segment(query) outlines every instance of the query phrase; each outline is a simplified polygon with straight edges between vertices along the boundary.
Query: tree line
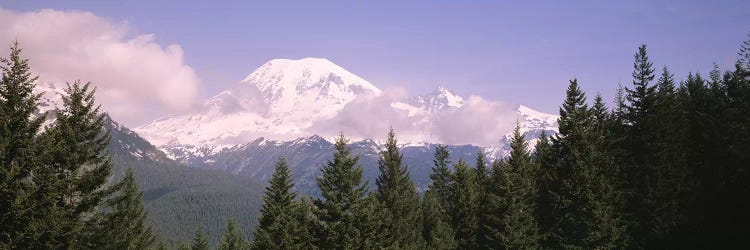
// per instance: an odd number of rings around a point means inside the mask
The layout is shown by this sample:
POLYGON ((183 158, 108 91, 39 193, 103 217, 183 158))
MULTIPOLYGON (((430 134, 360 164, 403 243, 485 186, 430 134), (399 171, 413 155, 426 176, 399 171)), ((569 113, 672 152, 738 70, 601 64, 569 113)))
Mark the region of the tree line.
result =
POLYGON ((102 113, 94 98, 94 90, 89 83, 76 82, 68 84, 62 97, 63 106, 50 112, 40 112, 38 104, 41 94, 35 93, 34 88, 38 77, 32 75, 27 60, 21 57, 22 50, 16 41, 10 48, 10 57, 0 59, 2 78, 0 82, 0 182, 0 249, 144 249, 153 245, 155 239, 146 223, 147 216, 142 204, 142 193, 138 191, 132 171, 128 171, 122 180, 110 182, 112 161, 106 150, 110 140, 109 132, 104 129, 106 115, 102 113))
POLYGON ((559 133, 541 136, 532 149, 519 127, 515 128, 510 144, 511 151, 507 157, 490 163, 480 151, 472 164, 460 158, 456 163, 450 161, 450 153, 444 145, 436 148, 430 186, 421 196, 402 161, 395 134, 391 129, 381 152, 375 190, 368 190, 362 179, 362 169, 347 147, 347 139, 342 135, 335 140, 336 151, 316 181, 322 196, 312 199, 297 198, 285 159, 280 158, 265 193, 262 214, 251 242, 245 244, 231 223, 219 249, 470 249, 575 249, 720 248, 741 246, 748 242, 746 225, 750 222, 750 164, 750 40, 743 42, 734 69, 721 72, 716 64, 706 79, 699 73, 691 73, 679 83, 665 65, 658 74, 643 44, 634 55, 632 86, 619 88, 611 109, 598 93, 590 102, 576 79, 570 80, 563 103, 559 110, 559 133))
MULTIPOLYGON (((451 163, 446 145, 436 148, 429 189, 418 191, 405 165, 393 129, 389 132, 379 156, 379 173, 372 191, 363 179, 358 156, 351 154, 344 134, 336 138, 334 157, 323 166, 317 181, 321 196, 310 198, 298 196, 294 188, 291 174, 284 158, 279 159, 265 192, 261 214, 251 241, 244 240, 242 230, 230 219, 218 249, 568 249, 717 248, 741 246, 748 241, 745 227, 750 221, 750 190, 748 162, 750 145, 750 40, 743 42, 734 69, 722 72, 716 65, 706 79, 700 73, 691 73, 679 83, 665 65, 658 74, 643 44, 634 55, 632 86, 620 87, 611 109, 599 94, 590 102, 576 79, 570 81, 559 114, 559 133, 542 136, 531 146, 518 126, 514 129, 508 157, 489 162, 480 151, 471 164, 463 159, 451 163)), ((109 134, 102 129, 102 117, 88 84, 74 83, 67 87, 64 108, 55 112, 55 122, 42 130, 43 117, 35 114, 38 96, 32 93, 34 81, 16 43, 4 63, 0 99, 0 159, 3 165, 0 176, 0 248, 23 249, 55 248, 140 249, 155 247, 154 239, 144 221, 146 216, 131 173, 114 185, 106 185, 112 162, 104 150, 109 134)), ((209 249, 205 234, 200 228, 185 249, 209 249)))

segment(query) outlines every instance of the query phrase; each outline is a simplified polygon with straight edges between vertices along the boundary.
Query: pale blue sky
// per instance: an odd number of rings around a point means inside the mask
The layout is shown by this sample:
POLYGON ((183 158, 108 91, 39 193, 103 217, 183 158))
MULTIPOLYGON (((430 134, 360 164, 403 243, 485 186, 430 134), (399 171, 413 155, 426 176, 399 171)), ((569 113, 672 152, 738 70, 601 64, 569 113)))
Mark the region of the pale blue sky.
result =
POLYGON ((488 99, 524 104, 545 112, 556 113, 569 79, 576 77, 590 94, 600 91, 608 98, 612 97, 618 82, 631 84, 632 55, 640 43, 647 43, 651 57, 658 68, 667 64, 680 80, 690 71, 709 72, 713 61, 726 68, 733 64, 740 41, 745 40, 750 29, 750 1, 526 1, 522 4, 499 1, 331 1, 32 1, 0 0, 0 6, 21 12, 46 8, 89 11, 117 22, 126 22, 133 33, 153 33, 160 44, 180 44, 184 50, 186 63, 194 68, 203 82, 204 95, 209 96, 242 79, 256 67, 273 58, 325 57, 380 87, 403 86, 415 94, 431 91, 438 85, 444 85, 462 95, 478 94, 488 99))

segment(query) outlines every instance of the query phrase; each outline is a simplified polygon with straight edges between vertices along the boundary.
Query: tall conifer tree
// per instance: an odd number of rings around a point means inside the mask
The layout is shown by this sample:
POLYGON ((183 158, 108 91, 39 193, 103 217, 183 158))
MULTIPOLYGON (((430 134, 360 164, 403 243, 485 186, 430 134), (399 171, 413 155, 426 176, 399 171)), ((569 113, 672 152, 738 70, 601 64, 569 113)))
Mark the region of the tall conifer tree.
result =
POLYGON ((487 205, 491 208, 486 224, 482 226, 488 231, 486 245, 481 246, 488 249, 536 249, 540 247, 540 237, 536 220, 536 183, 532 159, 527 149, 527 144, 517 125, 511 140, 511 153, 507 160, 493 166, 492 180, 495 184, 488 194, 489 201, 487 205))
POLYGON ((476 237, 478 225, 478 214, 480 194, 480 185, 477 183, 476 174, 462 158, 455 165, 454 183, 451 189, 451 200, 453 204, 448 212, 451 217, 451 223, 455 231, 455 237, 458 249, 473 249, 477 248, 477 241, 476 237))
POLYGON ((348 140, 342 134, 336 140, 334 157, 322 169, 323 175, 316 180, 321 192, 321 198, 313 200, 314 212, 317 222, 316 246, 322 249, 349 249, 361 246, 361 243, 369 240, 361 238, 367 236, 374 236, 357 230, 357 223, 363 223, 357 220, 366 216, 361 211, 368 211, 368 207, 375 204, 366 202, 366 185, 362 183, 362 168, 358 165, 359 156, 352 156, 350 151, 347 147, 348 140))
POLYGON ((110 139, 109 132, 104 129, 105 115, 100 113, 100 106, 95 103, 94 90, 90 88, 90 83, 83 84, 77 81, 67 86, 63 100, 64 109, 57 109, 55 123, 42 134, 41 143, 46 149, 40 155, 44 165, 35 168, 32 181, 35 185, 31 199, 34 204, 34 219, 29 225, 29 232, 36 239, 35 244, 43 244, 47 247, 71 248, 78 244, 84 244, 80 238, 91 234, 92 228, 85 226, 97 210, 107 192, 103 187, 111 174, 112 160, 106 150, 110 139))
POLYGON ((219 250, 243 250, 248 248, 243 236, 241 229, 239 229, 234 219, 230 218, 227 224, 226 230, 222 236, 220 241, 219 250))
POLYGON ((413 249, 421 245, 421 219, 419 207, 420 201, 415 185, 406 167, 402 163, 402 155, 398 147, 393 128, 388 133, 385 149, 381 151, 381 156, 378 162, 380 173, 376 180, 377 190, 376 194, 378 199, 385 210, 388 214, 385 221, 385 225, 388 229, 388 243, 391 247, 400 248, 413 249))
POLYGON ((33 91, 37 77, 32 75, 27 60, 22 57, 22 50, 17 41, 10 46, 10 56, 6 58, 0 58, 2 77, 0 81, 0 164, 0 208, 0 226, 0 247, 17 248, 23 248, 24 239, 21 239, 22 235, 26 231, 28 206, 24 205, 24 196, 28 195, 28 180, 29 174, 39 161, 37 157, 39 148, 35 147, 38 133, 45 115, 35 116, 39 95, 34 94, 33 91))
POLYGON ((274 172, 270 180, 270 184, 266 189, 263 205, 261 209, 261 214, 255 234, 253 248, 256 249, 302 249, 308 246, 306 240, 309 239, 305 217, 307 216, 306 210, 296 207, 304 204, 298 204, 299 201, 295 200, 297 194, 292 191, 293 187, 293 181, 287 164, 285 159, 281 157, 276 164, 274 172), (303 213, 298 215, 295 213, 303 213))
POLYGON ((150 227, 146 224, 147 214, 142 203, 143 193, 138 190, 132 169, 128 169, 123 179, 110 190, 115 191, 105 202, 106 207, 108 212, 102 215, 97 227, 90 227, 98 229, 89 240, 92 244, 84 247, 98 249, 146 249, 150 247, 154 244, 155 240, 150 227))
POLYGON ((196 232, 194 237, 191 243, 190 248, 192 250, 209 250, 208 241, 206 236, 202 229, 198 229, 196 232))
POLYGON ((452 172, 449 167, 451 163, 450 158, 450 153, 446 145, 437 145, 434 155, 432 172, 430 175, 431 182, 429 186, 430 189, 437 200, 438 204, 444 209, 449 209, 450 203, 450 190, 453 179, 452 172))

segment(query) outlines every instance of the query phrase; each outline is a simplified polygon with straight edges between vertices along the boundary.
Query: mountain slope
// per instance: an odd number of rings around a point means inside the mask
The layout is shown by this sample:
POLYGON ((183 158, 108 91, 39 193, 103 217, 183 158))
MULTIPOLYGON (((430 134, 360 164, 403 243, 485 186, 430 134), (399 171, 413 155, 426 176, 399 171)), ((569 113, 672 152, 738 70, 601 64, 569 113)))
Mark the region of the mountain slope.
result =
POLYGON ((162 152, 132 131, 108 118, 106 126, 111 132, 112 138, 108 150, 113 159, 113 182, 122 178, 127 168, 133 168, 139 188, 144 194, 144 203, 149 215, 149 223, 160 239, 172 244, 177 244, 188 241, 192 238, 195 231, 200 227, 204 229, 213 245, 216 245, 229 217, 233 217, 240 225, 248 237, 257 220, 262 202, 263 184, 247 177, 232 175, 223 171, 214 171, 188 167, 171 160, 162 152))
POLYGON ((241 82, 207 100, 202 108, 194 113, 162 119, 136 128, 137 132, 156 145, 183 144, 197 145, 199 144, 228 145, 242 144, 261 137, 270 137, 294 138, 305 134, 303 130, 318 120, 331 118, 347 104, 356 98, 366 95, 380 95, 381 91, 370 83, 335 64, 325 59, 317 58, 305 58, 300 60, 274 59, 264 64, 250 74, 241 82))

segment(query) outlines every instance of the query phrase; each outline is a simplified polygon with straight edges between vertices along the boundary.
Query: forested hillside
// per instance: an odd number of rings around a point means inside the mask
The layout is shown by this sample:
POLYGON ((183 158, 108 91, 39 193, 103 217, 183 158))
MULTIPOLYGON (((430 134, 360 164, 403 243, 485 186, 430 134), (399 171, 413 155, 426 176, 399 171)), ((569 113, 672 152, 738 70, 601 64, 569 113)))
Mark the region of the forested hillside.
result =
POLYGON ((0 249, 145 249, 171 246, 202 250, 214 245, 221 249, 580 249, 710 249, 741 248, 749 243, 746 227, 750 222, 750 168, 750 40, 742 42, 735 67, 723 71, 716 66, 707 76, 692 72, 679 81, 666 66, 655 66, 644 44, 635 51, 631 84, 621 87, 613 104, 581 90, 586 79, 571 79, 559 111, 559 134, 543 134, 536 145, 529 145, 518 125, 510 139, 510 156, 490 162, 482 152, 455 161, 450 146, 435 146, 429 184, 423 191, 418 188, 394 130, 383 131, 388 137, 377 153, 377 170, 362 168, 367 162, 343 134, 337 137, 329 156, 319 155, 320 174, 294 176, 285 157, 274 155, 276 163, 266 188, 242 177, 185 167, 168 159, 166 155, 128 129, 116 124, 98 108, 90 84, 76 81, 66 87, 63 106, 55 110, 55 120, 42 127, 45 116, 36 115, 39 96, 32 93, 36 82, 17 42, 11 48, 9 57, 2 60, 0 95, 0 249), (318 190, 313 197, 301 195, 295 187, 295 178, 311 178, 318 190), (378 171, 373 184, 365 180, 365 171, 378 171))
POLYGON ((112 157, 113 165, 113 179, 118 180, 123 177, 127 169, 132 169, 139 188, 143 193, 144 206, 149 215, 149 222, 159 239, 174 245, 192 238, 195 232, 200 229, 206 234, 209 244, 216 245, 228 218, 232 218, 247 232, 256 225, 261 203, 263 184, 246 177, 237 176, 221 171, 203 170, 182 165, 169 159, 152 145, 132 131, 108 119, 105 127, 111 134, 111 141, 107 150, 112 157))

